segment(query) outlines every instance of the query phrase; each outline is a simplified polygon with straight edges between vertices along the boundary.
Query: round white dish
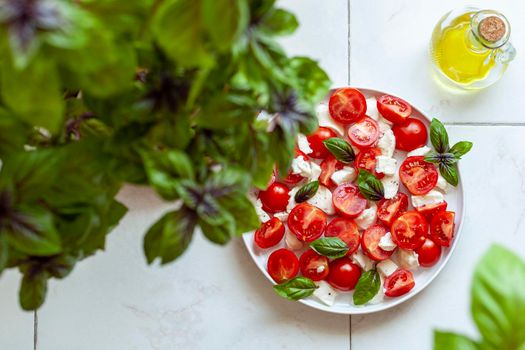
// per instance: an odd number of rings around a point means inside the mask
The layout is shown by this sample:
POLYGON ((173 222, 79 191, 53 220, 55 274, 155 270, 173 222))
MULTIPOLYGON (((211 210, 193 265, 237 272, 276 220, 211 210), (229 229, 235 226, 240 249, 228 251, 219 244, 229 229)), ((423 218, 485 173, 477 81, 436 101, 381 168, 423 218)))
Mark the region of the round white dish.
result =
MULTIPOLYGON (((355 306, 352 301, 352 292, 341 292, 339 293, 333 306, 327 306, 313 296, 297 301, 313 308, 332 313, 343 314, 366 314, 386 310, 402 303, 413 297, 429 285, 442 270, 455 250, 460 236, 465 212, 464 196, 461 175, 459 175, 459 185, 455 188, 451 186, 449 191, 445 197, 448 204, 447 210, 456 212, 456 228, 455 237, 451 246, 444 249, 440 260, 437 264, 430 268, 420 268, 413 272, 416 285, 410 292, 400 297, 394 298, 385 297, 383 301, 378 304, 359 306, 355 306)), ((244 234, 243 239, 247 249, 257 266, 270 282, 269 288, 275 284, 266 269, 266 265, 269 254, 279 248, 286 247, 284 239, 276 246, 269 249, 261 249, 254 244, 253 231, 244 234)), ((430 119, 408 100, 413 109, 412 117, 416 117, 424 122, 428 130, 430 123, 430 119)), ((367 98, 380 96, 388 93, 370 89, 358 88, 367 98)), ((398 160, 406 156, 405 152, 396 151, 394 155, 398 160)), ((408 192, 401 183, 400 187, 408 194, 408 192)), ((275 297, 280 298, 276 293, 275 297)), ((429 139, 428 144, 431 147, 429 139)))

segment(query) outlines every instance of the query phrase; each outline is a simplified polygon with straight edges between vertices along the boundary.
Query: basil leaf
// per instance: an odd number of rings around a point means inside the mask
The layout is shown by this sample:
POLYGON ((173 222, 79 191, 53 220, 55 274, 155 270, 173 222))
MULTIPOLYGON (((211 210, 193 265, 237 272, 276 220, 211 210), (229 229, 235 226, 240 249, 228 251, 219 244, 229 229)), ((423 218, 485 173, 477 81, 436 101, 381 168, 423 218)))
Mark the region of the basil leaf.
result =
POLYGON ((334 137, 336 138, 331 138, 322 142, 325 146, 334 156, 338 160, 343 163, 347 164, 351 162, 355 159, 355 155, 353 150, 351 146, 344 140, 340 138, 334 137))
POLYGON ((454 154, 450 153, 439 153, 432 151, 431 151, 425 156, 424 160, 431 163, 439 164, 443 163, 449 165, 454 164, 458 162, 458 159, 454 154))
POLYGON ((353 296, 353 300, 355 305, 363 305, 372 299, 379 291, 381 283, 379 273, 375 270, 370 270, 363 273, 360 277, 356 286, 353 296))
POLYGON ((20 304, 23 309, 28 311, 38 309, 43 303, 45 299, 47 292, 47 284, 48 276, 47 272, 43 271, 35 273, 28 271, 28 274, 25 274, 22 281, 19 293, 20 304))
POLYGON ((457 186, 459 181, 458 176, 458 169, 457 164, 451 164, 451 165, 444 163, 440 163, 438 167, 441 174, 450 185, 457 186))
POLYGON ((346 255, 349 249, 346 243, 341 240, 340 238, 336 237, 327 237, 323 238, 320 238, 310 243, 310 247, 316 252, 321 255, 334 259, 342 257, 346 255))
POLYGON ((366 198, 373 201, 378 201, 384 198, 384 188, 382 182, 376 178, 373 174, 365 170, 361 169, 360 168, 357 180, 358 187, 362 195, 366 198))
POLYGON ((439 153, 446 153, 449 149, 449 143, 448 134, 443 124, 439 120, 434 118, 431 123, 430 130, 430 136, 431 142, 435 149, 439 153))
POLYGON ((470 151, 473 145, 473 143, 468 141, 461 141, 452 146, 450 150, 450 154, 451 153, 458 159, 459 159, 464 155, 470 151))
POLYGON ((478 344, 469 338, 465 336, 458 334, 448 332, 434 331, 434 350, 479 350, 478 344))
POLYGON ((294 198, 297 203, 301 203, 306 201, 311 198, 314 197, 318 190, 319 186, 319 182, 317 181, 313 181, 307 184, 306 184, 299 189, 294 198))
POLYGON ((312 295, 314 291, 318 288, 314 282, 310 279, 305 277, 296 277, 291 280, 284 282, 273 287, 276 293, 281 296, 288 299, 295 301, 312 295))

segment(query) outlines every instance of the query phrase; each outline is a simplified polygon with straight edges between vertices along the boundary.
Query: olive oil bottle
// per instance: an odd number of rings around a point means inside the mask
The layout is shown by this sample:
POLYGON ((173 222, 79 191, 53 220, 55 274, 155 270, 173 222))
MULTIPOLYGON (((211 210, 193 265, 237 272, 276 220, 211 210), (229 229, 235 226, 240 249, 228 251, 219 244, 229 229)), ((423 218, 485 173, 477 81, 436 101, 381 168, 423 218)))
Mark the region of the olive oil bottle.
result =
POLYGON ((430 52, 437 77, 449 87, 470 90, 482 89, 491 85, 500 79, 507 67, 509 62, 515 57, 515 50, 509 41, 510 37, 510 24, 502 14, 491 10, 480 10, 476 8, 469 7, 448 12, 437 24, 433 32, 430 48, 430 52))

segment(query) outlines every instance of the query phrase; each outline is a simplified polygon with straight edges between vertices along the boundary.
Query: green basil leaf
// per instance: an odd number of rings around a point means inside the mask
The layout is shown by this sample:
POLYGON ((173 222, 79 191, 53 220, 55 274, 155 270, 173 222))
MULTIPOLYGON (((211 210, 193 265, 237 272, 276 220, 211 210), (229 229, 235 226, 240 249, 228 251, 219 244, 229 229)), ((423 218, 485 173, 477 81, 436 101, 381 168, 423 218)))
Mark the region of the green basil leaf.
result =
POLYGON ((306 201, 314 197, 318 190, 319 186, 319 182, 317 181, 313 181, 311 182, 306 184, 299 189, 294 198, 297 203, 301 203, 306 201))
POLYGON ((319 254, 333 259, 339 258, 345 256, 348 252, 349 248, 348 248, 347 244, 337 237, 323 237, 325 238, 320 238, 310 243, 310 247, 319 254))
POLYGON ((45 299, 47 292, 47 284, 48 276, 45 271, 30 271, 24 275, 21 285, 19 293, 19 298, 21 307, 25 310, 29 311, 38 309, 43 303, 45 299))
POLYGON ((362 195, 366 198, 373 201, 378 201, 384 198, 384 188, 382 182, 376 178, 373 174, 363 169, 360 169, 357 180, 358 187, 362 195))
POLYGON ((260 29, 267 34, 279 36, 288 35, 292 34, 297 28, 299 24, 294 14, 288 11, 281 9, 275 9, 268 13, 263 19, 260 24, 261 25, 260 29))
POLYGON ((445 163, 440 163, 438 167, 440 173, 450 185, 457 186, 459 181, 458 174, 458 169, 457 164, 453 164, 449 165, 445 163))
POLYGON ((441 154, 434 151, 429 151, 425 156, 424 160, 427 162, 431 163, 438 164, 441 162, 441 154))
POLYGON ((448 152, 449 148, 449 143, 448 134, 443 124, 437 119, 433 118, 431 123, 430 130, 430 136, 431 142, 435 149, 439 153, 443 153, 448 152))
POLYGON ((353 150, 351 146, 344 140, 340 138, 334 137, 323 141, 323 143, 328 150, 333 154, 336 159, 343 163, 347 164, 351 162, 355 159, 355 155, 353 150))
POLYGON ((46 271, 52 276, 56 278, 61 279, 67 277, 72 270, 77 260, 77 258, 73 256, 69 255, 60 255, 52 258, 46 265, 46 271))
POLYGON ((458 334, 449 332, 435 331, 434 334, 434 350, 479 350, 478 344, 469 338, 465 336, 458 334))
POLYGON ((7 265, 7 264, 9 257, 9 247, 7 239, 2 235, 0 235, 0 276, 7 265))
POLYGON ((203 24, 214 44, 222 50, 229 48, 241 33, 245 31, 249 21, 249 9, 245 0, 204 0, 202 3, 203 24), (219 12, 222 15, 218 16, 219 12))
POLYGON ((445 153, 437 153, 433 151, 431 151, 425 156, 424 160, 428 162, 436 164, 440 164, 443 163, 447 165, 451 165, 457 163, 459 159, 455 157, 455 155, 449 152, 445 153))
POLYGON ((372 300, 374 296, 378 293, 380 288, 381 282, 379 274, 376 270, 370 270, 365 272, 361 275, 355 288, 353 296, 353 300, 355 305, 363 305, 372 300))
POLYGON ((525 345, 525 262, 512 252, 502 246, 494 245, 482 258, 475 270, 471 292, 472 303, 471 308, 473 318, 484 340, 491 349, 517 349, 525 345))
POLYGON ((235 235, 236 231, 236 223, 234 218, 229 212, 224 212, 222 218, 222 223, 213 225, 208 222, 203 220, 199 218, 198 224, 206 238, 212 242, 218 244, 223 245, 229 242, 231 238, 235 235))
POLYGON ((260 222, 254 207, 251 201, 243 194, 237 194, 234 196, 229 196, 225 198, 219 200, 219 202, 224 209, 228 211, 234 217, 236 224, 236 234, 239 235, 255 229, 260 226, 260 222))
POLYGON ((455 157, 459 159, 464 155, 470 151, 473 145, 473 143, 468 141, 461 141, 452 146, 450 150, 450 154, 451 152, 455 157))
POLYGON ((315 283, 311 279, 304 277, 296 277, 291 280, 284 282, 273 287, 276 293, 281 296, 290 300, 294 300, 295 301, 312 295, 317 287, 315 283))

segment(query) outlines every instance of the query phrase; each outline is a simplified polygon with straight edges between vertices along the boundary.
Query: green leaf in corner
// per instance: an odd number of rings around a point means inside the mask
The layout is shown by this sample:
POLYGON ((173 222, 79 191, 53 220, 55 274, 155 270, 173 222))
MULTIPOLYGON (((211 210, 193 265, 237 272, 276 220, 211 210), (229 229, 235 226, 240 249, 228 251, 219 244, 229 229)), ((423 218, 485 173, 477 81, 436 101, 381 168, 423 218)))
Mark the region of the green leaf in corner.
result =
POLYGON ((449 165, 445 163, 440 163, 438 167, 440 173, 450 185, 457 186, 459 181, 458 174, 458 168, 457 164, 453 164, 449 165))
POLYGON ((430 136, 431 142, 435 149, 439 153, 443 153, 448 152, 449 148, 449 143, 448 134, 443 124, 437 119, 433 117, 430 127, 430 136))
POLYGON ((465 336, 458 334, 448 332, 434 331, 434 350, 479 350, 478 344, 469 338, 465 336))
POLYGON ((337 237, 323 237, 325 238, 320 238, 310 243, 310 247, 319 254, 327 257, 333 259, 339 258, 345 256, 348 252, 349 248, 348 248, 347 244, 337 237))
POLYGON ((304 277, 296 277, 291 280, 284 282, 273 287, 276 293, 281 296, 290 300, 294 300, 295 301, 312 295, 317 287, 315 283, 311 279, 304 277))
POLYGON ((331 138, 322 142, 325 146, 334 156, 338 160, 343 163, 347 164, 351 162, 355 159, 355 155, 353 150, 351 146, 347 142, 341 138, 334 137, 336 138, 331 138))
POLYGON ((24 275, 21 285, 19 293, 20 304, 23 309, 27 311, 34 310, 38 309, 44 302, 47 291, 47 285, 48 275, 45 271, 33 272, 29 271, 28 273, 24 275))
POLYGON ((458 159, 459 159, 464 155, 470 151, 473 145, 473 143, 468 141, 461 141, 454 144, 450 150, 450 152, 458 159))
POLYGON ((353 296, 353 300, 355 305, 363 305, 372 300, 379 291, 381 283, 379 273, 375 270, 370 270, 363 273, 359 279, 354 292, 353 296))
POLYGON ((382 182, 379 180, 372 173, 360 168, 357 180, 358 187, 362 195, 366 198, 373 201, 378 201, 384 198, 384 188, 382 182))
POLYGON ((319 182, 317 181, 313 181, 311 182, 306 184, 299 189, 294 198, 297 203, 301 203, 306 201, 314 197, 318 190, 319 186, 319 182))

